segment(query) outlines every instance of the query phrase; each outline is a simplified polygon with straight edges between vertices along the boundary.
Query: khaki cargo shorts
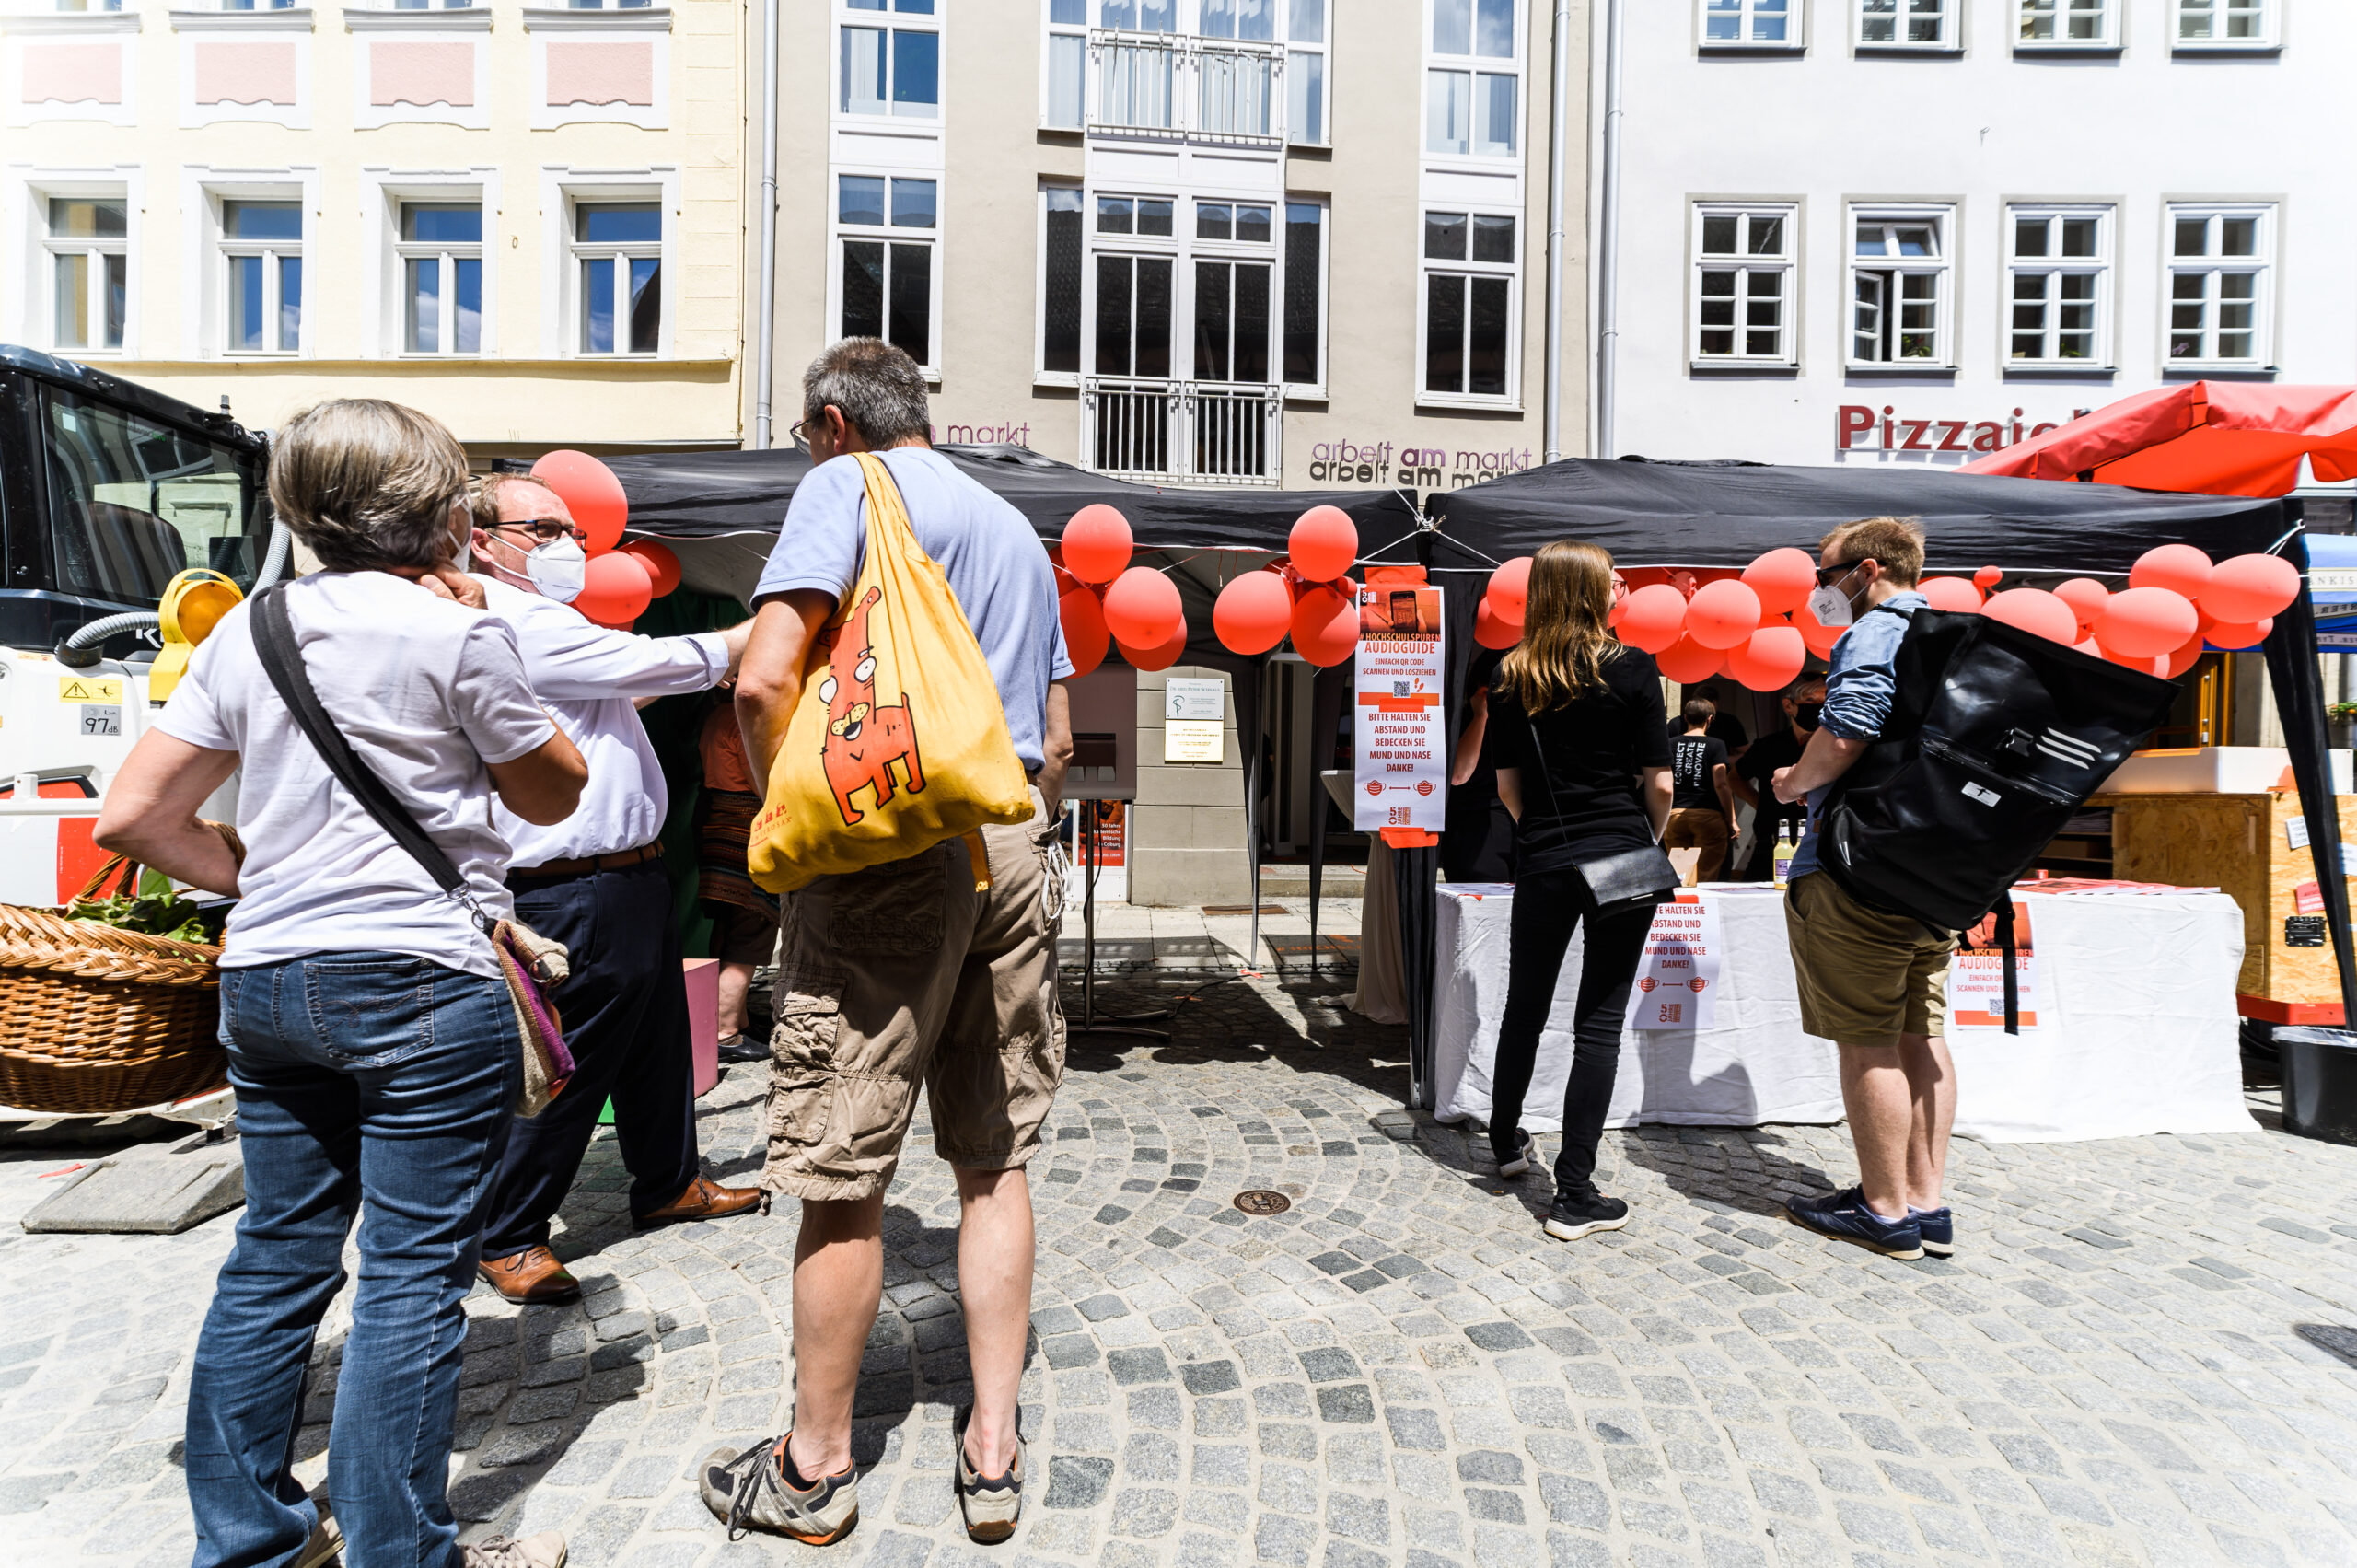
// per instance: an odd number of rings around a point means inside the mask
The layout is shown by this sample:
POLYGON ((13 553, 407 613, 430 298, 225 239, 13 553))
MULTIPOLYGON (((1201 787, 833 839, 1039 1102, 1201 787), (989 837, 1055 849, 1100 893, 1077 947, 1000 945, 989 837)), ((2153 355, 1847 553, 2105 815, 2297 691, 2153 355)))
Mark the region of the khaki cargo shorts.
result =
POLYGON ((1062 1076, 1066 1034, 1057 993, 1056 940, 1063 891, 1055 826, 1035 792, 1032 821, 981 829, 993 887, 977 892, 962 839, 862 872, 821 878, 785 898, 762 1187, 809 1200, 848 1200, 876 1196, 890 1184, 911 1119, 918 1085, 926 1086, 935 1149, 951 1166, 981 1171, 1017 1168, 1031 1157, 1062 1076))
POLYGON ((1827 872, 1809 873, 1789 884, 1785 910, 1805 1032, 1845 1045, 1892 1047, 1902 1034, 1944 1035, 1945 978, 1956 939, 1939 935, 1918 921, 1860 905, 1827 872))

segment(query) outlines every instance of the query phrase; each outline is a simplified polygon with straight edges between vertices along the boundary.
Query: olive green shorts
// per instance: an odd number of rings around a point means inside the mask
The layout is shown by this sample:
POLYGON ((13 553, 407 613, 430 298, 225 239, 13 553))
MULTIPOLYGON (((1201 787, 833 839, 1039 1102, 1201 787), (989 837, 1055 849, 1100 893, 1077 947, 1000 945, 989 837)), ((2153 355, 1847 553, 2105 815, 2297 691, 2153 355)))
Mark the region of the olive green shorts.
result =
POLYGON ((977 891, 965 841, 955 839, 901 861, 818 880, 784 899, 763 1188, 811 1200, 864 1199, 883 1192, 894 1175, 921 1083, 926 1088, 935 1148, 951 1166, 984 1171, 1021 1167, 1036 1150, 1063 1071, 1066 1035, 1057 993, 1056 942, 1062 904, 1062 876, 1055 829, 1035 792, 1031 821, 981 829, 993 886, 977 891))
POLYGON ((1788 886, 1785 912, 1805 1032, 1845 1046, 1894 1046, 1901 1035, 1944 1035, 1945 977, 1956 944, 1954 935, 1938 935, 1917 920, 1869 908, 1854 900, 1828 873, 1807 873, 1788 886))

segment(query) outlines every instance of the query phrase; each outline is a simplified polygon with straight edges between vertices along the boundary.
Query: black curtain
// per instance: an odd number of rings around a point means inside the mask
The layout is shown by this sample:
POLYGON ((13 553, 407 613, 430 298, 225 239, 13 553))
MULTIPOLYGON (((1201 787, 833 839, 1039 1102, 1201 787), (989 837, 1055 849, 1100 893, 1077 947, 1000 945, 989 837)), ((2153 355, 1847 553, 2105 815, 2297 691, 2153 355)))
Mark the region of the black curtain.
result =
MULTIPOLYGON (((2338 802, 2330 774, 2329 740, 2311 602, 2305 590, 2286 611, 2277 616, 2264 648, 2268 668, 2299 795, 2343 996, 2344 1028, 2357 1028, 2357 956, 2352 956, 2350 905, 2338 819, 2338 802)), ((2305 575, 2309 563, 2304 538, 2294 533, 2281 552, 2305 575)))

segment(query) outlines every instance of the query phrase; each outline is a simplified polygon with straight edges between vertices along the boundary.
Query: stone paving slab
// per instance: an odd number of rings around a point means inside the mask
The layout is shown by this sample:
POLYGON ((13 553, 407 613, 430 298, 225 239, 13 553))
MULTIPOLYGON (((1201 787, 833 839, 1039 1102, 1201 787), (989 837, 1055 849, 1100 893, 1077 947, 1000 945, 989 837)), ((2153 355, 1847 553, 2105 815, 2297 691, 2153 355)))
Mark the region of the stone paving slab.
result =
MULTIPOLYGON (((1628 1230, 1565 1247, 1538 1233, 1543 1176, 1497 1194, 1463 1133, 1402 1111, 1404 1039, 1339 1012, 1334 990, 1197 977, 1109 986, 1117 1007, 1182 997, 1172 1044, 1079 1040, 1035 1178, 1042 1254, 1024 1400, 1035 1469, 1028 1512, 1012 1543, 975 1549, 956 1524, 948 1423, 969 1388, 956 1286, 955 1191, 921 1124, 888 1204, 886 1295, 860 1402, 862 1523, 830 1568, 1361 1568, 1968 1564, 2337 1564, 2357 1557, 2357 1151, 2261 1132, 1956 1149, 1957 1259, 1901 1264, 1814 1240, 1776 1217, 1780 1199, 1852 1177, 1840 1129, 1647 1130, 1607 1135, 1600 1179, 1636 1207, 1628 1230), (1245 1187, 1288 1193, 1286 1214, 1248 1218, 1229 1202, 1245 1187)), ((696 1498, 691 1468, 709 1446, 777 1433, 786 1423, 792 1213, 629 1235, 622 1174, 610 1135, 594 1146, 559 1239, 588 1290, 579 1306, 517 1310, 483 1293, 472 1298, 453 1497, 470 1529, 564 1527, 582 1568, 716 1568, 820 1562, 812 1550, 761 1537, 728 1544, 696 1498)), ((178 1446, 191 1349, 234 1215, 176 1237, 0 1236, 0 1558, 28 1564, 182 1564, 191 1549, 178 1446)), ((700 1112, 714 1174, 743 1178, 759 1163, 761 1070, 737 1067, 700 1112)), ((298 1450, 305 1481, 319 1482, 345 1310, 323 1330, 298 1450)), ((20 1214, 67 1155, 0 1156, 0 1220, 20 1214)))

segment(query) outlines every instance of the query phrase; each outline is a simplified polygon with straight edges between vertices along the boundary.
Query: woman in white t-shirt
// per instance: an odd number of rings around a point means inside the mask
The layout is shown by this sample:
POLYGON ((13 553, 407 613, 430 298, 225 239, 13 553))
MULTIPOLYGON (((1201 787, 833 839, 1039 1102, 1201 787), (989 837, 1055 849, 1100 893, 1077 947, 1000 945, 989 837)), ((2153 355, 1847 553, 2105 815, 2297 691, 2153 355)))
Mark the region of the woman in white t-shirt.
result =
MULTIPOLYGON (((287 1465, 316 1327, 344 1279, 341 1251, 360 1215, 361 1276, 335 1398, 330 1487, 352 1560, 474 1568, 543 1568, 563 1555, 556 1535, 460 1548, 445 1491, 482 1200, 505 1143, 519 1078, 517 1029, 489 939, 333 776, 262 670, 245 605, 225 617, 107 791, 97 842, 200 888, 239 896, 223 939, 220 1029, 238 1103, 247 1203, 196 1352, 188 1404, 185 1467, 198 1536, 196 1565, 290 1560, 321 1526, 287 1465), (243 763, 237 815, 242 863, 195 811, 243 763)), ((350 399, 299 413, 274 440, 268 486, 276 511, 323 565, 283 589, 303 663, 325 709, 354 749, 458 866, 482 908, 505 918, 507 847, 490 819, 493 796, 528 821, 551 824, 572 813, 586 775, 581 758, 533 697, 511 629, 480 610, 480 589, 458 569, 468 527, 464 450, 436 421, 392 403, 350 399)))

